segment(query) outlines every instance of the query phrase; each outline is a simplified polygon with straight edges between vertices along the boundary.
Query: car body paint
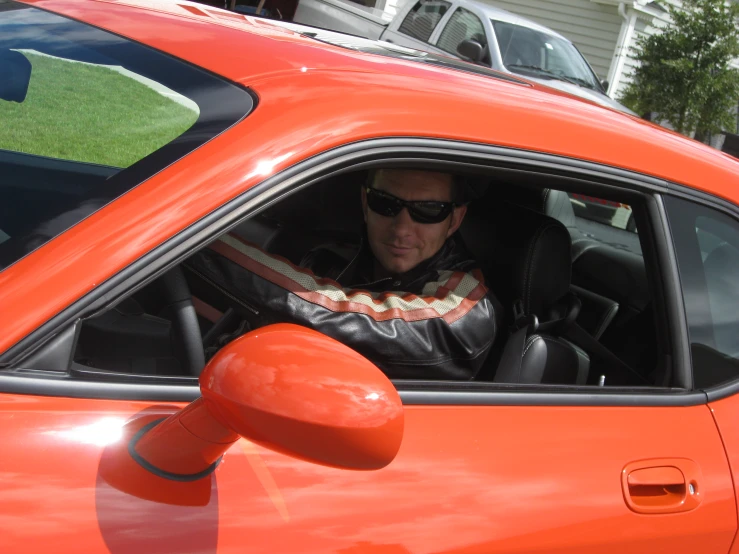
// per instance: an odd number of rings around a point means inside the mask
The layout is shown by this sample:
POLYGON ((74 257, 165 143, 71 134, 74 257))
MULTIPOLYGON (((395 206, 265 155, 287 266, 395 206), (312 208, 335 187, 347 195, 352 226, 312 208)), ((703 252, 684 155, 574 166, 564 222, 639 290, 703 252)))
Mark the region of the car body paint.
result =
MULTIPOLYGON (((736 500, 729 465, 735 466, 738 446, 731 442, 736 400, 712 407, 723 434, 723 444, 708 407, 405 406, 405 436, 398 457, 386 468, 370 473, 328 468, 278 454, 241 439, 228 450, 214 474, 198 485, 178 487, 159 483, 171 501, 154 502, 122 491, 105 479, 135 427, 183 408, 183 404, 80 399, 4 394, 0 396, 0 551, 76 552, 335 552, 348 553, 599 552, 728 552, 737 530, 736 500), (701 466, 703 499, 699 507, 683 514, 638 515, 627 507, 621 487, 621 472, 628 464, 647 458, 688 458, 701 466)), ((637 119, 541 89, 346 51, 243 16, 201 16, 193 10, 141 1, 136 8, 122 2, 41 0, 31 4, 101 27, 169 53, 248 87, 259 98, 255 111, 238 124, 0 273, 0 352, 5 351, 55 315, 165 241, 264 180, 300 162, 345 144, 382 137, 425 137, 488 144, 579 159, 651 175, 739 202, 738 162, 721 153, 637 119)))
POLYGON ((61 553, 70 552, 313 552, 432 552, 447 553, 548 551, 553 553, 624 552, 727 553, 736 529, 736 509, 726 458, 709 410, 704 406, 683 408, 513 407, 406 406, 405 437, 397 458, 385 469, 369 472, 334 469, 291 458, 240 440, 228 450, 216 472, 199 485, 180 483, 170 502, 146 500, 120 491, 104 479, 107 465, 125 450, 125 424, 170 414, 183 405, 5 395, 0 398, 0 441, 6 446, 0 467, 2 535, 0 541, 3 552, 20 552, 28 545, 61 553), (683 515, 677 528, 675 515, 642 515, 628 510, 621 493, 620 474, 625 465, 642 457, 661 457, 665 454, 693 459, 702 468, 704 501, 698 509, 683 515))

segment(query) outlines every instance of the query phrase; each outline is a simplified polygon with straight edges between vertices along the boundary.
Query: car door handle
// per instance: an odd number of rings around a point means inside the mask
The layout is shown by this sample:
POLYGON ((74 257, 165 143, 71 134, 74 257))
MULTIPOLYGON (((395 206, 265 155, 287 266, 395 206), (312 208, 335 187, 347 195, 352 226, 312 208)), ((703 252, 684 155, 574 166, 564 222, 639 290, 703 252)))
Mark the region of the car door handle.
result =
POLYGON ((702 479, 698 465, 690 459, 670 458, 637 461, 627 465, 622 471, 622 486, 625 500, 630 509, 636 512, 647 514, 674 513, 692 510, 700 504, 701 500, 699 484, 702 479))
POLYGON ((668 487, 685 486, 685 478, 681 471, 675 467, 669 466, 663 467, 652 467, 634 470, 627 476, 629 487, 648 487, 661 486, 668 487))

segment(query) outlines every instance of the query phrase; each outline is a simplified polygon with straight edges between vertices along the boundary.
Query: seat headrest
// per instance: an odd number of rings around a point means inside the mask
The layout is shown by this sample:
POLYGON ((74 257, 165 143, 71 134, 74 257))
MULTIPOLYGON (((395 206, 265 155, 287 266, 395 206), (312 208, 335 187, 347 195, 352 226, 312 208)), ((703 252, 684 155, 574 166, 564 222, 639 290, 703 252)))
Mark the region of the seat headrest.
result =
POLYGON ((570 236, 564 225, 555 219, 511 203, 495 201, 471 205, 460 232, 466 245, 482 263, 492 291, 509 309, 513 302, 521 300, 525 313, 536 314, 541 322, 561 317, 561 313, 556 313, 557 304, 569 291, 571 280, 570 236))
POLYGON ((564 225, 555 219, 527 209, 521 209, 520 214, 513 223, 511 230, 522 237, 521 248, 513 255, 513 291, 523 303, 525 313, 536 314, 542 322, 555 317, 550 313, 554 305, 569 292, 571 281, 571 238, 564 225))
POLYGON ((556 219, 561 222, 567 227, 577 227, 575 214, 567 192, 546 188, 542 189, 518 186, 508 188, 503 192, 502 198, 504 200, 546 215, 556 219))

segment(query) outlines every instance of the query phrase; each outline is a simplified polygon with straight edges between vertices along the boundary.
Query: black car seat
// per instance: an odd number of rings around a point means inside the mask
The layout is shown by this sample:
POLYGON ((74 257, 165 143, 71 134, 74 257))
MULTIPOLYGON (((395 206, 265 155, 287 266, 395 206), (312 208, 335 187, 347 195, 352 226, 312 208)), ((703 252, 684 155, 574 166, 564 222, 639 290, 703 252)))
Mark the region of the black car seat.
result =
POLYGON ((572 247, 571 253, 573 261, 578 257, 581 248, 580 243, 591 241, 579 231, 575 214, 567 192, 545 188, 537 188, 522 186, 507 187, 508 188, 500 193, 504 200, 546 215, 559 221, 565 226, 571 237, 572 247))
MULTIPOLYGON (((506 200, 556 219, 566 227, 571 239, 571 258, 573 265, 577 262, 581 255, 594 248, 602 246, 599 242, 586 236, 578 229, 576 217, 567 192, 546 188, 540 189, 520 186, 508 188, 503 195, 506 200)), ((570 288, 580 299, 582 306, 577 323, 596 339, 600 339, 606 330, 615 319, 619 311, 620 303, 604 295, 586 288, 572 284, 570 288)))
POLYGON ((494 382, 549 384, 586 384, 589 367, 589 357, 585 352, 562 337, 567 326, 573 322, 579 309, 579 303, 570 291, 571 268, 570 257, 570 237, 564 225, 557 220, 518 205, 494 199, 489 198, 470 204, 468 214, 460 230, 463 240, 481 264, 489 287, 503 305, 507 307, 506 320, 513 332, 506 343, 491 354, 490 363, 495 366, 493 378, 494 382))
POLYGON ((286 258, 295 264, 299 264, 306 254, 315 248, 327 244, 341 244, 356 247, 361 239, 363 222, 361 203, 361 187, 368 179, 368 171, 356 171, 328 178, 320 183, 307 187, 281 200, 257 216, 241 223, 232 232, 243 239, 255 244, 266 251, 286 258))

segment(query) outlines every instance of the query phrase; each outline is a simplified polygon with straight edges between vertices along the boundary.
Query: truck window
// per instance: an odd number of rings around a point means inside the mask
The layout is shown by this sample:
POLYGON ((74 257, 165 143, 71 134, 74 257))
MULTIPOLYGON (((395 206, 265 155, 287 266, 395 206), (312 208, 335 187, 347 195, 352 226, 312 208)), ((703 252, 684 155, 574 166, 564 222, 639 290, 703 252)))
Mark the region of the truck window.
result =
POLYGON ((462 41, 470 39, 477 41, 484 49, 487 44, 483 25, 479 18, 471 12, 462 8, 458 8, 452 15, 442 32, 437 43, 437 47, 452 54, 457 55, 457 48, 462 41))
POLYGON ((411 10, 401 24, 398 30, 402 33, 419 40, 427 42, 436 26, 452 4, 448 2, 440 0, 420 0, 411 10))
POLYGON ((598 91, 602 89, 596 76, 582 55, 572 43, 562 38, 523 26, 506 22, 491 20, 504 65, 507 69, 515 73, 540 77, 552 74, 567 78, 594 90, 598 91))

